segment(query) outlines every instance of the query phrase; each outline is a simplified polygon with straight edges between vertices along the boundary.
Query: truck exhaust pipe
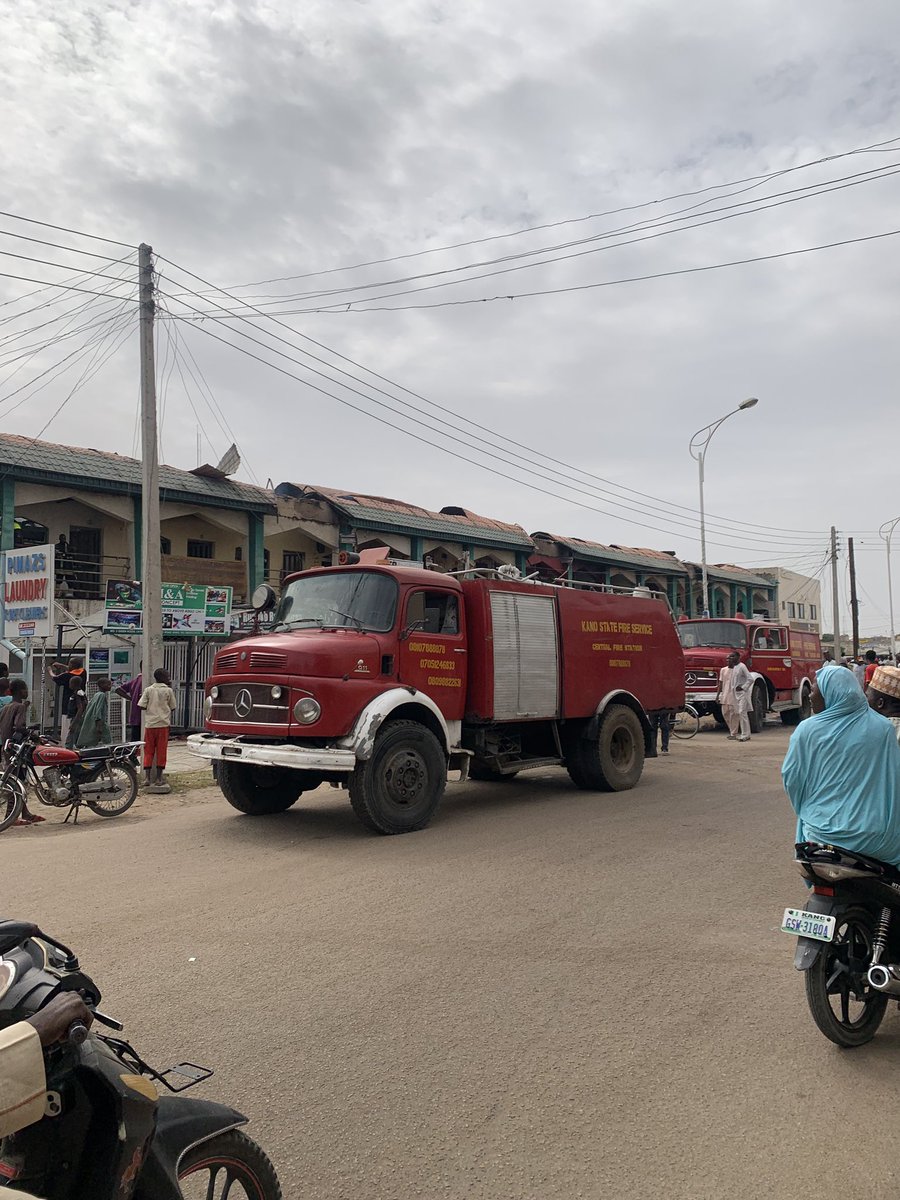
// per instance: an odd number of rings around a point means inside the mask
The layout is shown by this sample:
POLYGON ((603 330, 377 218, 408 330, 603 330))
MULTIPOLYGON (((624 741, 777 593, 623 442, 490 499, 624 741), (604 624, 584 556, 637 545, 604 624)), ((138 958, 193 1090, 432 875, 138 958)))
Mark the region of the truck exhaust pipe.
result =
POLYGON ((870 967, 867 976, 869 984, 875 989, 883 993, 894 996, 900 996, 900 965, 896 964, 878 965, 870 967))

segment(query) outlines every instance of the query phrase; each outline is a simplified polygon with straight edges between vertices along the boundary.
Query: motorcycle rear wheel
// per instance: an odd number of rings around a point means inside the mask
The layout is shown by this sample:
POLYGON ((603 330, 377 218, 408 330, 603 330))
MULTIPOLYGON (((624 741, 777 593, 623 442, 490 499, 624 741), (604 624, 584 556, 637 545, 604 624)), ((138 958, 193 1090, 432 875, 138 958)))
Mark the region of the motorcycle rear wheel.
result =
POLYGON ((85 797, 85 801, 93 813, 104 817, 113 817, 123 814, 134 802, 138 793, 138 778, 135 768, 128 762, 109 763, 97 780, 110 787, 109 792, 91 794, 85 797))
POLYGON ((24 796, 23 790, 16 780, 9 780, 0 786, 0 833, 16 823, 21 812, 24 796))
POLYGON ((873 1039, 882 1021, 888 1004, 888 996, 872 988, 865 975, 871 961, 875 930, 875 917, 863 907, 850 907, 838 918, 834 941, 823 944, 819 954, 805 978, 807 1001, 814 1020, 820 1031, 835 1044, 847 1048, 859 1047, 873 1039))
POLYGON ((282 1200, 282 1190, 275 1170, 265 1153, 255 1142, 239 1130, 232 1130, 203 1143, 188 1152, 179 1164, 178 1179, 186 1200, 202 1200, 206 1197, 228 1196, 228 1200, 282 1200))

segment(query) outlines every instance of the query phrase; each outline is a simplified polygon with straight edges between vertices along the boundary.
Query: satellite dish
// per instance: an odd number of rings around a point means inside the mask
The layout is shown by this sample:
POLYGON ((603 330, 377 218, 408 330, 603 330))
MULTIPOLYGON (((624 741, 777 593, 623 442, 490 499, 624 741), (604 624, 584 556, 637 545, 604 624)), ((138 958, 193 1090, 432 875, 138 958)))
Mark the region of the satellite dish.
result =
POLYGON ((232 444, 223 456, 216 469, 226 476, 232 475, 239 469, 241 462, 240 454, 235 444, 232 444))

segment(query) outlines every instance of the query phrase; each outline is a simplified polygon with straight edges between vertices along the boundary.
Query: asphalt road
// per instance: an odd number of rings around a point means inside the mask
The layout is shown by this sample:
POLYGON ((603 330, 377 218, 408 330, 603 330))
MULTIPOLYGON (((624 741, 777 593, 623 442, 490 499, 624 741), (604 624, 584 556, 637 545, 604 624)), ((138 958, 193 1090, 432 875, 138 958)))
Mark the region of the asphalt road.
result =
POLYGON ((556 769, 504 784, 453 785, 432 827, 412 836, 379 839, 361 831, 340 793, 322 788, 283 816, 255 820, 237 815, 210 790, 186 798, 142 798, 129 816, 108 823, 88 814, 76 830, 53 823, 0 836, 0 911, 36 920, 78 949, 137 1048, 162 1066, 185 1057, 217 1068, 204 1093, 242 1107, 282 1175, 285 1197, 360 1200, 391 1198, 566 1198, 798 1198, 822 1192, 848 1200, 896 1195, 894 1126, 900 1051, 900 1018, 892 1007, 874 1044, 841 1052, 818 1034, 806 1009, 801 978, 792 968, 793 941, 776 930, 783 906, 800 902, 804 891, 791 861, 793 822, 778 776, 788 735, 775 726, 743 746, 706 732, 648 765, 640 788, 613 797, 576 792, 556 769))

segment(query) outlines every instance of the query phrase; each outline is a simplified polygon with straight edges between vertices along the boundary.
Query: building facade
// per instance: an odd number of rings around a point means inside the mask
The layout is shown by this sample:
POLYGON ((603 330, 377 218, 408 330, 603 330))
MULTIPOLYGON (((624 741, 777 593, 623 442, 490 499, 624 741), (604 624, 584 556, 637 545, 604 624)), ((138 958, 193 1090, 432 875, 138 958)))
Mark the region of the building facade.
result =
POLYGON ((759 573, 774 583, 778 591, 778 619, 797 631, 820 632, 821 612, 821 585, 819 580, 805 576, 782 567, 762 568, 759 573))

